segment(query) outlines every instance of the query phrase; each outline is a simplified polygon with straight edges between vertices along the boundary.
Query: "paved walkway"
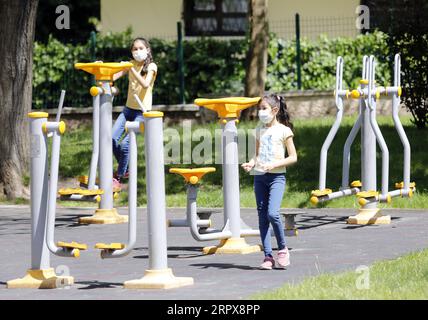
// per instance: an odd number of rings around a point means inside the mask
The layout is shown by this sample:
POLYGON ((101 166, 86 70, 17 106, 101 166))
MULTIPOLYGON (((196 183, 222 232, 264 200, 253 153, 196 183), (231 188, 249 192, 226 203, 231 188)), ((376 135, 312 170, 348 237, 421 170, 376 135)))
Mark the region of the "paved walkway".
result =
MULTIPOLYGON (((200 243, 193 240, 186 228, 168 229, 169 265, 177 276, 190 276, 194 278, 195 286, 165 291, 157 290, 132 291, 123 289, 121 285, 124 281, 142 277, 148 266, 146 222, 146 209, 139 209, 138 241, 135 250, 128 256, 122 259, 104 260, 99 259, 99 252, 93 249, 82 253, 81 258, 77 260, 52 256, 52 265, 63 271, 64 265, 75 278, 76 284, 71 289, 55 290, 7 290, 5 284, 8 280, 23 276, 30 262, 30 222, 29 207, 0 207, 0 300, 5 299, 160 299, 164 300, 197 299, 245 299, 254 293, 279 287, 286 282, 296 283, 306 277, 326 272, 337 272, 356 269, 359 265, 369 265, 378 260, 393 259, 410 252, 428 248, 428 211, 392 210, 383 211, 393 217, 393 224, 384 226, 349 226, 344 221, 355 210, 333 209, 307 210, 296 219, 300 230, 299 237, 286 238, 291 251, 292 265, 286 270, 261 271, 257 269, 262 259, 261 253, 241 256, 231 255, 219 255, 205 256, 200 253, 202 246, 218 244, 216 242, 200 243)), ((92 248, 96 242, 126 242, 127 225, 99 226, 81 226, 75 223, 78 217, 91 214, 93 210, 80 209, 59 209, 56 240, 76 241, 86 243, 92 248)), ((242 212, 243 219, 251 226, 257 226, 256 210, 245 208, 242 212)), ((172 209, 168 211, 168 218, 178 218, 184 215, 184 209, 172 209)), ((223 219, 220 213, 214 217, 214 225, 220 227, 223 219)), ((248 242, 254 244, 260 243, 257 238, 250 238, 248 242)), ((126 208, 120 212, 126 214, 126 208)))

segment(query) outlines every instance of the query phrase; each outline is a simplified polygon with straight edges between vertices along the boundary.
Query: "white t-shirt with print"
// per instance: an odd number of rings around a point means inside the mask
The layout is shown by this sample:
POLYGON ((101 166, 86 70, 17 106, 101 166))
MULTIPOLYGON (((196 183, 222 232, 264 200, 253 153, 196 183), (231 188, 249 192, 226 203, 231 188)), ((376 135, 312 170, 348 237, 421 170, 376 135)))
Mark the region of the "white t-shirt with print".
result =
MULTIPOLYGON (((259 143, 258 155, 256 158, 255 166, 254 170, 258 173, 267 173, 260 167, 264 164, 267 164, 283 160, 285 159, 286 149, 286 140, 291 137, 294 137, 292 130, 288 127, 280 123, 270 127, 266 127, 265 125, 258 126, 256 129, 256 138, 259 143)), ((286 167, 280 167, 269 171, 271 173, 286 173, 286 167)))

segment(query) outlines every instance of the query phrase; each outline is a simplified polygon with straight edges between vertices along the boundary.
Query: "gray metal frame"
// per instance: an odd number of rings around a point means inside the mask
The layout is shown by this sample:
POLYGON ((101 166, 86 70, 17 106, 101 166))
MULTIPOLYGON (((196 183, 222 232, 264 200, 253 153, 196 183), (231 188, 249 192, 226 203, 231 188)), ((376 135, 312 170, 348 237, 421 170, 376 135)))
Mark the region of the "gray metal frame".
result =
POLYGON ((168 268, 167 259, 167 240, 166 217, 165 183, 164 164, 163 131, 163 117, 147 117, 145 113, 145 151, 146 167, 147 201, 149 253, 149 270, 164 270, 168 268))
MULTIPOLYGON (((365 210, 376 210, 378 202, 390 202, 391 198, 399 196, 410 197, 415 188, 410 186, 410 145, 400 120, 399 115, 401 88, 401 63, 400 54, 395 55, 394 77, 394 87, 376 87, 375 79, 376 63, 374 56, 363 56, 363 70, 362 75, 364 80, 358 89, 354 91, 360 102, 359 115, 345 143, 343 151, 342 184, 340 191, 331 193, 326 192, 317 198, 318 203, 359 193, 359 188, 349 186, 349 175, 351 147, 359 131, 361 130, 361 171, 362 191, 377 191, 376 166, 376 142, 378 143, 382 152, 382 171, 381 194, 366 198, 361 208, 365 210), (376 113, 376 106, 377 100, 381 95, 392 96, 392 115, 395 127, 400 137, 404 149, 403 176, 404 187, 400 190, 389 191, 389 151, 385 140, 377 122, 376 113)), ((326 178, 327 156, 328 150, 339 128, 343 115, 343 97, 349 97, 350 92, 343 90, 343 60, 340 56, 337 61, 336 84, 335 98, 338 111, 335 122, 326 139, 321 151, 320 172, 319 191, 326 191, 326 178)))
POLYGON ((129 158, 129 169, 128 192, 128 214, 129 218, 128 229, 128 241, 124 248, 120 250, 102 250, 101 255, 102 259, 113 258, 119 258, 128 255, 133 249, 135 247, 137 234, 137 192, 138 170, 138 158, 137 139, 137 135, 140 131, 140 122, 136 121, 137 122, 126 122, 126 129, 129 135, 129 158))
POLYGON ((336 81, 335 100, 337 108, 336 119, 323 145, 321 150, 320 163, 319 186, 319 190, 325 190, 326 188, 327 161, 328 151, 340 127, 343 117, 343 98, 347 94, 346 90, 343 90, 343 58, 338 56, 336 67, 336 81))
POLYGON ((31 270, 44 270, 50 268, 50 256, 46 241, 46 218, 48 191, 48 153, 47 137, 43 132, 42 125, 47 122, 47 118, 30 118, 31 156, 30 174, 31 210, 31 270))
POLYGON ((93 130, 92 135, 93 133, 92 139, 93 143, 92 150, 92 154, 89 173, 88 180, 88 184, 87 188, 90 190, 93 190, 97 188, 96 183, 97 172, 99 161, 99 156, 100 150, 99 152, 100 138, 100 96, 102 92, 100 88, 98 88, 99 94, 93 98, 93 130))

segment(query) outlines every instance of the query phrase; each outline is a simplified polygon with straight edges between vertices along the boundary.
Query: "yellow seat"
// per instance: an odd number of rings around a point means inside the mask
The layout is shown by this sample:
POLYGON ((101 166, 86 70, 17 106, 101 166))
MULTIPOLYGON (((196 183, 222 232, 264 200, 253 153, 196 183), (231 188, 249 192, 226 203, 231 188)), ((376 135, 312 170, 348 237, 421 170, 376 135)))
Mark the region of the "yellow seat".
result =
POLYGON ((332 193, 333 191, 330 189, 326 189, 322 190, 316 190, 312 191, 311 195, 315 197, 320 197, 325 196, 332 193))
POLYGON ((79 189, 81 188, 75 189, 70 188, 66 189, 60 189, 58 192, 59 195, 62 196, 80 195, 85 196, 96 196, 104 194, 104 190, 98 189, 99 190, 95 190, 79 189))
POLYGON ((89 73, 95 76, 97 81, 113 81, 113 75, 121 71, 128 70, 133 67, 132 63, 127 62, 123 63, 101 63, 95 62, 93 63, 76 63, 75 68, 89 73))
MULTIPOLYGON (((395 186, 396 189, 403 189, 404 187, 404 182, 399 182, 401 183, 396 183, 395 186)), ((409 186, 409 187, 413 189, 416 188, 416 184, 415 182, 411 182, 409 186)))
POLYGON ((238 118, 241 111, 256 105, 260 102, 261 98, 231 97, 230 98, 214 99, 196 99, 195 104, 201 107, 203 107, 216 112, 221 119, 232 118, 238 118))
POLYGON ((120 243, 112 243, 110 244, 98 243, 95 245, 95 249, 106 250, 121 250, 125 248, 125 245, 120 243))
POLYGON ((86 244, 82 244, 72 241, 74 242, 69 243, 63 242, 58 242, 57 245, 59 247, 67 249, 72 249, 87 250, 87 248, 88 248, 86 244))
POLYGON ((357 193, 357 197, 367 199, 367 198, 371 198, 378 197, 379 196, 379 192, 375 191, 365 191, 357 193))
POLYGON ((217 169, 211 167, 209 168, 185 169, 175 168, 170 169, 170 173, 181 175, 185 180, 187 183, 196 184, 202 179, 204 175, 205 175, 209 173, 217 171, 215 170, 217 169))

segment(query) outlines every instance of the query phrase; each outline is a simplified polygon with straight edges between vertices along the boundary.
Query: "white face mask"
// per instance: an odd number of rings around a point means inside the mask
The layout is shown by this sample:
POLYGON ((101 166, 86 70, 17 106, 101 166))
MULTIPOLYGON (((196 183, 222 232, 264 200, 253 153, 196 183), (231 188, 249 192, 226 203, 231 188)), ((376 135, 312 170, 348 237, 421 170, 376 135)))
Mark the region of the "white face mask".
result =
POLYGON ((141 62, 145 61, 148 57, 148 50, 146 49, 141 49, 143 50, 138 50, 133 52, 133 56, 134 58, 137 62, 141 62))
POLYGON ((270 112, 272 111, 266 110, 260 110, 258 113, 259 118, 262 123, 267 124, 271 123, 273 121, 274 117, 274 115, 270 112))

